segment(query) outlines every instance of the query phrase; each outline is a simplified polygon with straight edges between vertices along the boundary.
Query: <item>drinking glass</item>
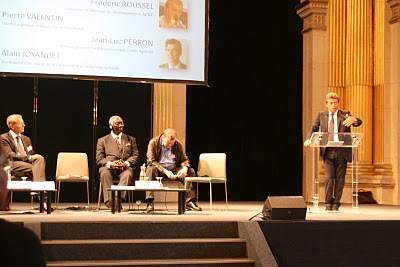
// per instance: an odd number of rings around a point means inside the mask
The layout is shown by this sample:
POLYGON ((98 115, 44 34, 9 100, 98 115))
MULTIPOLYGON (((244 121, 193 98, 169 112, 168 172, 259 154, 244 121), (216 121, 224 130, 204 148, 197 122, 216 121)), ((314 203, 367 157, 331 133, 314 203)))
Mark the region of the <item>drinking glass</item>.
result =
POLYGON ((138 212, 140 210, 141 200, 136 200, 136 203, 138 207, 138 212))
POLYGON ((164 177, 156 177, 156 178, 159 182, 160 187, 163 187, 163 185, 161 181, 163 178, 164 177))
POLYGON ((22 181, 23 181, 22 185, 24 186, 22 187, 26 187, 26 181, 28 177, 21 177, 22 181))

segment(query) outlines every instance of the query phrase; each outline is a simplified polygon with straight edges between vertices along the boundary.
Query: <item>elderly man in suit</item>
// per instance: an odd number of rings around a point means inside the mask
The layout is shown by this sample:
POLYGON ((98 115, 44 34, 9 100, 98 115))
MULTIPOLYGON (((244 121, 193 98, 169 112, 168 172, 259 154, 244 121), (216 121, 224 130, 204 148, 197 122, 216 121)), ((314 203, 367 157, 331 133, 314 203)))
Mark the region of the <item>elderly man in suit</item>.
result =
MULTIPOLYGON (((352 151, 350 147, 320 147, 320 160, 324 162, 325 178, 325 203, 327 211, 338 211, 339 209, 345 183, 345 177, 347 166, 347 162, 352 162, 352 151)), ((339 96, 335 93, 331 92, 326 95, 325 103, 327 110, 319 112, 307 135, 307 139, 304 143, 304 146, 310 146, 311 142, 310 139, 313 133, 319 131, 329 133, 329 139, 332 141, 339 141, 340 135, 332 133, 350 133, 350 126, 359 127, 362 123, 361 119, 355 117, 350 114, 350 111, 344 110, 339 110, 339 96)))
MULTIPOLYGON (((119 116, 112 116, 109 120, 109 126, 111 130, 111 133, 99 139, 98 138, 96 154, 96 162, 99 167, 100 178, 103 188, 103 196, 105 205, 110 208, 112 204, 111 193, 107 189, 111 188, 114 178, 118 178, 119 180, 118 185, 123 186, 129 185, 133 178, 135 166, 138 162, 139 158, 139 154, 135 138, 129 135, 123 133, 124 125, 122 118, 119 116)), ((121 194, 122 199, 126 199, 126 191, 121 194)), ((116 203, 120 205, 122 203, 116 203)))
POLYGON ((13 114, 8 116, 6 121, 9 129, 8 132, 1 135, 1 139, 5 152, 7 158, 9 159, 11 167, 10 171, 12 175, 20 177, 27 177, 35 181, 46 181, 45 168, 46 163, 44 157, 34 152, 31 140, 28 136, 22 134, 24 131, 25 126, 23 118, 20 114, 13 114))

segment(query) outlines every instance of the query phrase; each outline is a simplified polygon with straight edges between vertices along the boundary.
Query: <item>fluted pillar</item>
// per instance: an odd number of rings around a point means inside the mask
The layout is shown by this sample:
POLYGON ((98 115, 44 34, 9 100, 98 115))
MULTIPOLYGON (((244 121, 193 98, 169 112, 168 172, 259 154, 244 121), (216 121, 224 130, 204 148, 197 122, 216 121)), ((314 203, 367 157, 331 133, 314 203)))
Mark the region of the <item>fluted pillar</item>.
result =
POLYGON ((386 194, 383 196, 387 199, 387 203, 400 204, 400 187, 399 183, 400 167, 400 143, 399 139, 400 133, 399 127, 400 123, 400 48, 400 0, 387 0, 388 8, 387 14, 388 18, 388 26, 385 32, 388 36, 385 36, 386 46, 385 69, 388 69, 389 75, 385 76, 385 89, 388 93, 385 96, 385 129, 388 129, 385 133, 385 139, 389 145, 385 146, 386 150, 390 151, 387 156, 393 164, 394 177, 397 177, 396 182, 397 180, 393 196, 386 194), (388 198, 392 196, 392 200, 388 198))
POLYGON ((360 117, 363 121, 362 126, 357 128, 356 131, 365 133, 362 142, 359 148, 359 156, 358 154, 359 163, 372 163, 373 117, 373 47, 372 0, 347 0, 347 24, 346 53, 346 81, 345 98, 346 100, 344 108, 350 110, 355 116, 360 117))
POLYGON ((167 128, 174 128, 177 132, 177 137, 185 147, 186 139, 186 84, 164 83, 154 83, 153 90, 153 136, 159 135, 167 128))
POLYGON ((373 10, 374 18, 373 33, 374 39, 374 83, 373 106, 374 114, 373 119, 374 123, 373 132, 373 162, 376 167, 374 168, 378 170, 378 165, 382 165, 385 164, 384 153, 384 126, 385 122, 384 111, 384 60, 385 56, 384 49, 384 36, 385 14, 385 0, 375 0, 374 5, 374 12, 373 10))
POLYGON ((329 5, 330 6, 329 11, 329 64, 328 83, 329 91, 337 93, 341 97, 340 104, 343 107, 345 101, 344 97, 345 79, 346 41, 346 19, 347 15, 346 0, 330 0, 329 5))
MULTIPOLYGON (((324 102, 325 96, 328 91, 327 73, 328 67, 328 52, 326 48, 328 44, 327 25, 327 20, 328 0, 311 0, 303 2, 296 7, 297 13, 303 20, 303 70, 303 135, 307 133, 317 113, 324 108, 324 102)), ((310 147, 303 150, 303 197, 308 201, 312 201, 314 180, 313 173, 313 159, 310 147)))

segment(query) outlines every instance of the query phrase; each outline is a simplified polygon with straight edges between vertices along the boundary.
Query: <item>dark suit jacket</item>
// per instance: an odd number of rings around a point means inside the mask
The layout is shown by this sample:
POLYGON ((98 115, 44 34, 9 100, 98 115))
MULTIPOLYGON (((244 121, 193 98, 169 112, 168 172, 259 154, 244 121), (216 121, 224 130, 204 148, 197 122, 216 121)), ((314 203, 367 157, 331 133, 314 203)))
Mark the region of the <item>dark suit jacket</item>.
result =
MULTIPOLYGON (((307 135, 307 140, 309 140, 314 132, 318 132, 319 130, 322 132, 328 132, 329 126, 328 127, 329 117, 329 110, 325 110, 318 113, 317 117, 312 125, 310 130, 307 135)), ((350 128, 343 125, 344 120, 346 120, 346 115, 351 116, 350 111, 344 110, 338 110, 337 118, 338 130, 339 133, 351 133, 350 128)), ((342 148, 344 156, 347 162, 352 162, 352 149, 349 147, 345 148, 342 148)), ((323 161, 326 150, 326 147, 320 147, 320 160, 323 161)), ((362 123, 361 119, 357 118, 356 117, 357 121, 351 126, 357 127, 361 125, 362 123)), ((342 140, 343 136, 339 135, 339 139, 342 140)), ((323 144, 325 142, 328 140, 323 140, 323 144)))
POLYGON ((107 162, 121 159, 130 163, 130 167, 134 169, 139 160, 139 154, 135 138, 129 135, 123 133, 121 137, 121 145, 119 149, 112 135, 110 134, 100 138, 97 143, 96 158, 96 162, 100 168, 99 171, 103 170, 106 166, 107 162))
POLYGON ((28 154, 25 156, 18 155, 17 151, 17 147, 15 143, 15 141, 10 133, 11 132, 8 132, 1 135, 1 141, 3 145, 6 155, 11 162, 14 161, 28 161, 29 159, 29 155, 33 155, 35 154, 33 149, 31 140, 30 138, 26 136, 21 134, 21 139, 24 146, 25 152, 28 154))

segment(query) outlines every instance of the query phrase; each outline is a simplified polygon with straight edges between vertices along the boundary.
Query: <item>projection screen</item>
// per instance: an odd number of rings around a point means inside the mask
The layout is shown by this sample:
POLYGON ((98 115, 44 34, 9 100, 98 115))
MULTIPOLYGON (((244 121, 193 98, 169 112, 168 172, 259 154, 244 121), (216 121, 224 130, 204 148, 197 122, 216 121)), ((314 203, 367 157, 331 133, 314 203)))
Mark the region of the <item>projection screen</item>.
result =
POLYGON ((209 0, 144 0, 138 1, 102 0, 8 0, 2 2, 0 9, 0 74, 7 76, 22 76, 69 77, 81 79, 116 80, 155 82, 180 82, 190 84, 207 84, 208 44, 208 22, 209 0))

